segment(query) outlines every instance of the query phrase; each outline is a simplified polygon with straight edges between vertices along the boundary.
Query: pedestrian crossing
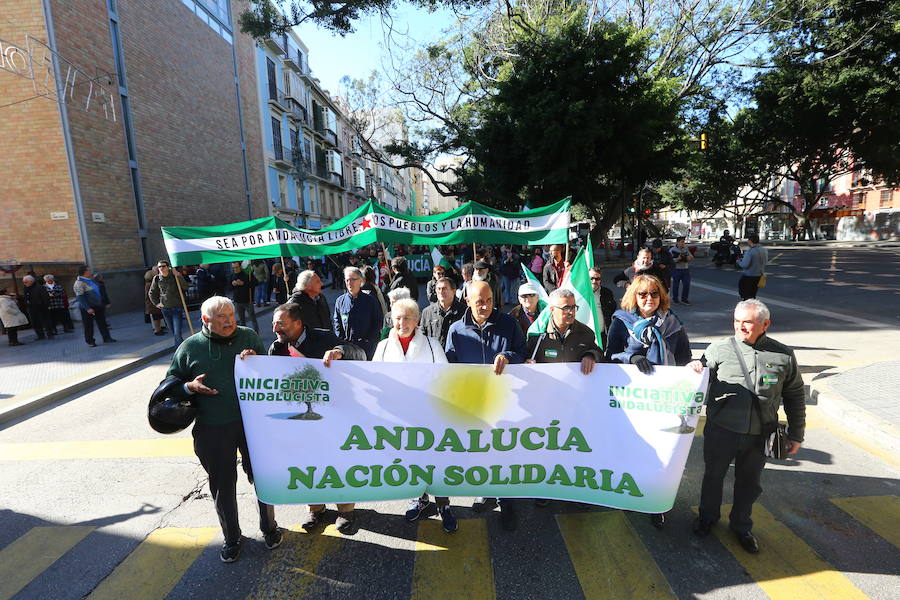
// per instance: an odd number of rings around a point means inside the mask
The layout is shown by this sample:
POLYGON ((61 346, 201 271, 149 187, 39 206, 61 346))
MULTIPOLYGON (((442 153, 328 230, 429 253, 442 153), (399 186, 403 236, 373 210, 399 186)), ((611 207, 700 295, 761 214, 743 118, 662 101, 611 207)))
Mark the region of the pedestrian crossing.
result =
MULTIPOLYGON (((333 591, 355 586, 323 574, 363 543, 365 553, 387 549, 408 558, 394 562, 392 597, 419 600, 494 600, 505 597, 498 594, 498 578, 506 565, 498 559, 498 546, 492 544, 488 518, 461 518, 459 530, 453 536, 442 533, 439 520, 424 519, 406 539, 372 531, 344 537, 331 525, 318 533, 308 534, 296 526, 287 529, 283 545, 272 552, 246 553, 236 565, 221 567, 230 571, 243 565, 252 585, 241 597, 256 600, 318 598, 317 586, 326 585, 333 591), (397 586, 396 581, 405 581, 406 588, 397 586)), ((652 552, 654 537, 641 536, 634 524, 638 516, 611 510, 560 513, 555 519, 564 547, 545 551, 537 539, 524 538, 550 557, 570 562, 585 600, 666 599, 697 596, 692 592, 685 593, 685 582, 673 580, 673 570, 660 568, 660 551, 652 552)), ((664 533, 673 544, 683 544, 683 552, 703 552, 702 561, 711 569, 749 576, 763 594, 773 600, 853 600, 871 597, 829 562, 828 550, 814 549, 801 533, 779 519, 762 503, 754 505, 754 530, 763 550, 754 556, 743 551, 724 523, 714 527, 714 536, 699 541, 686 532, 668 528, 664 533)), ((216 597, 217 575, 191 570, 202 555, 218 555, 220 535, 218 527, 164 527, 152 531, 92 589, 88 599, 166 598, 184 578, 196 578, 189 585, 201 597, 216 597)), ((35 526, 0 550, 0 600, 15 597, 66 554, 97 551, 88 541, 103 532, 92 526, 35 526)), ((832 497, 829 503, 900 550, 900 496, 832 497)), ((517 598, 552 597, 538 589, 517 598)), ((369 597, 358 589, 350 597, 369 597)), ((503 553, 504 540, 500 540, 499 553, 503 553)))

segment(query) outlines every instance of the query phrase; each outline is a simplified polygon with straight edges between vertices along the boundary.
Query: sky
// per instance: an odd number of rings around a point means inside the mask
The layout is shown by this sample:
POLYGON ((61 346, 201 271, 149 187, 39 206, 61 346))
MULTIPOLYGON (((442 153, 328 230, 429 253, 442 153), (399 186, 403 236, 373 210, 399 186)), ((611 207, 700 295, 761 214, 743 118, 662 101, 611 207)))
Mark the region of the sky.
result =
MULTIPOLYGON (((340 92, 339 80, 346 75, 352 78, 366 78, 374 70, 380 70, 386 29, 379 16, 366 16, 355 22, 355 32, 342 37, 329 31, 311 24, 304 24, 294 29, 309 50, 309 62, 314 76, 320 79, 322 87, 334 95, 340 92)), ((440 10, 433 13, 401 3, 394 12, 394 30, 408 32, 411 38, 419 42, 435 39, 442 29, 452 24, 455 18, 450 11, 440 10)))

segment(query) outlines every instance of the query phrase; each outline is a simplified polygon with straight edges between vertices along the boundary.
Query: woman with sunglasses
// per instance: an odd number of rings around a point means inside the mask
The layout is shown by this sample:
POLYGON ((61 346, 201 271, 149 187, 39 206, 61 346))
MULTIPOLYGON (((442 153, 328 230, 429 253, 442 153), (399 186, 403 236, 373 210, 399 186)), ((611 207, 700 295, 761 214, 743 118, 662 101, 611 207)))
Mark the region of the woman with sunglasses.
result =
MULTIPOLYGON (((635 365, 643 374, 652 374, 655 365, 672 366, 685 366, 692 360, 689 339, 681 321, 669 310, 670 300, 667 291, 659 279, 653 275, 639 274, 629 285, 621 302, 621 308, 614 313, 609 331, 607 352, 611 361, 635 365)), ((665 513, 650 515, 652 524, 658 529, 665 525, 665 513)))

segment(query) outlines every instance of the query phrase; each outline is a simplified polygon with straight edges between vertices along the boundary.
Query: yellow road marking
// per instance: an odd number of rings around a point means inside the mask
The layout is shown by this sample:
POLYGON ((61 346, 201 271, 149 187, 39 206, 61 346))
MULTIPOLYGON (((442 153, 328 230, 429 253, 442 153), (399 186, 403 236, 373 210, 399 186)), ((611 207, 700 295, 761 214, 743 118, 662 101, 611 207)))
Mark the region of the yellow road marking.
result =
POLYGON ((855 519, 895 546, 900 548, 900 496, 883 496, 832 498, 830 501, 849 514, 855 519))
MULTIPOLYGON (((713 530, 718 539, 732 554, 769 597, 775 600, 867 600, 867 596, 848 579, 820 557, 798 536, 783 524, 777 521, 773 515, 760 504, 755 504, 753 509, 754 533, 760 542, 760 554, 750 554, 743 550, 732 532, 727 527, 717 526, 713 530)), ((723 505, 722 512, 727 515, 731 509, 731 505, 723 505)))
POLYGON ((574 513, 557 515, 557 520, 586 600, 651 599, 663 599, 676 598, 668 583, 622 510, 603 512, 574 513))
POLYGON ((219 530, 216 526, 207 528, 164 528, 155 530, 104 579, 87 598, 94 600, 119 600, 123 598, 134 597, 136 593, 143 598, 165 598, 180 580, 184 574, 206 547, 219 530))
POLYGON ((423 520, 419 522, 411 596, 410 600, 454 600, 463 599, 495 600, 495 587, 488 540, 486 520, 480 519, 460 519, 458 530, 452 534, 444 533, 438 520, 423 520))
POLYGON ((109 440, 54 442, 8 443, 0 444, 0 461, 49 460, 82 459, 151 458, 193 456, 193 439, 188 438, 168 438, 133 440, 109 440))
POLYGON ((333 525, 329 525, 322 535, 307 534, 297 525, 284 533, 284 540, 281 546, 271 554, 258 578, 259 583, 255 590, 248 596, 248 600, 262 600, 297 599, 305 597, 314 581, 320 577, 316 573, 319 564, 326 555, 339 547, 341 534, 337 532, 333 525))
POLYGON ((91 526, 41 526, 33 528, 0 551, 0 599, 8 599, 16 594, 96 528, 91 526))

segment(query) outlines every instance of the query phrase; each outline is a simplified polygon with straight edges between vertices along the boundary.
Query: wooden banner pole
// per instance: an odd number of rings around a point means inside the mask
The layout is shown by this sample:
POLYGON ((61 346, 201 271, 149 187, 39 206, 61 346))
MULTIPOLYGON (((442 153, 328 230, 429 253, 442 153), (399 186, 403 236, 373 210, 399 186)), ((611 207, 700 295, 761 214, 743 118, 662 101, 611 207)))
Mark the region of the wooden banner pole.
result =
POLYGON ((178 289, 180 298, 182 302, 186 320, 192 335, 195 333, 189 314, 189 312, 185 297, 179 281, 180 279, 180 272, 176 270, 174 274, 176 282, 176 286, 178 289))

